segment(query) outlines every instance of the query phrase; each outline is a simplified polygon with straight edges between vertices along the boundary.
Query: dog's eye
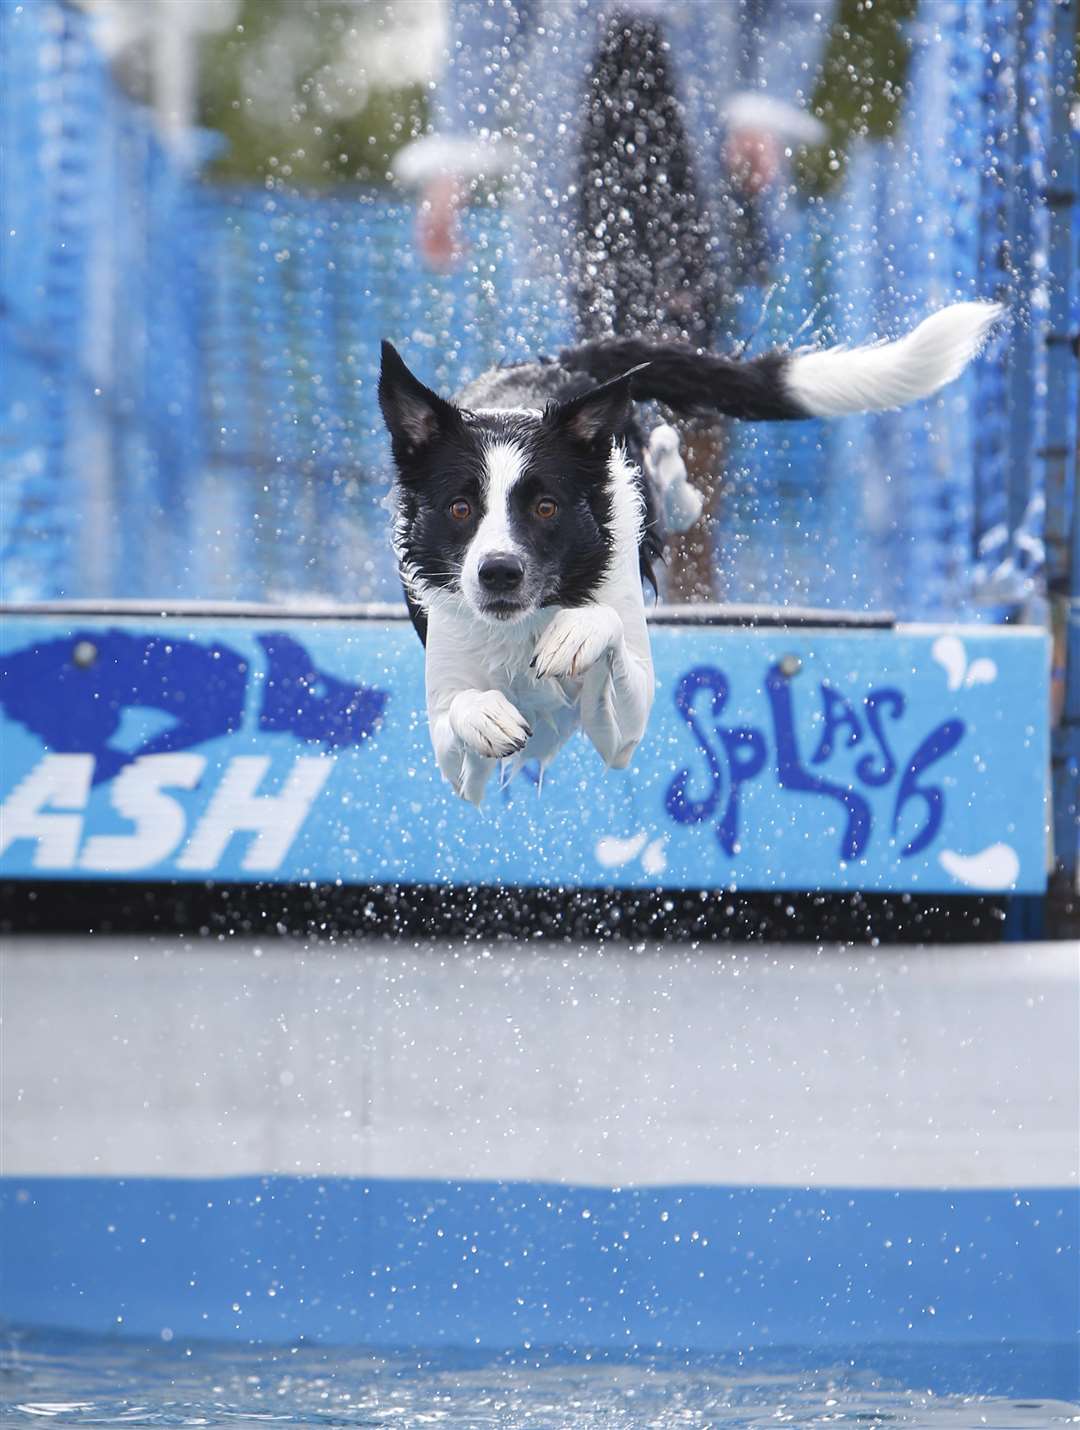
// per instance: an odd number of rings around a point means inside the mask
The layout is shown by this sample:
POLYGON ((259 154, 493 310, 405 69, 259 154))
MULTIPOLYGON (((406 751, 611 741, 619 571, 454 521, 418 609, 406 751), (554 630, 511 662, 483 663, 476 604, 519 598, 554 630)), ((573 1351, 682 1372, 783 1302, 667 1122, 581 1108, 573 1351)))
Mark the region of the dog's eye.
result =
POLYGON ((556 502, 552 498, 545 497, 538 500, 534 509, 537 516, 542 519, 546 520, 551 518, 557 513, 558 507, 556 502))
POLYGON ((449 510, 452 517, 458 521, 465 521, 472 515, 472 508, 470 503, 463 499, 458 499, 451 503, 449 510))

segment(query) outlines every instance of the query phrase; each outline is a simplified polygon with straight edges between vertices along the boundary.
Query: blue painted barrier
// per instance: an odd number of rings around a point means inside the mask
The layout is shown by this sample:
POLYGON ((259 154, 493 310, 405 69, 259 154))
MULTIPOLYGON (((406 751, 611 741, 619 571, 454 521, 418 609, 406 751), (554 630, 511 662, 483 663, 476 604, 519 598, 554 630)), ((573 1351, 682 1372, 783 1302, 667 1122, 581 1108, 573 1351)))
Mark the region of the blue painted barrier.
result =
POLYGON ((1047 639, 1036 630, 948 627, 867 630, 731 629, 657 624, 652 630, 659 691, 648 733, 628 774, 609 773, 582 738, 571 743, 543 778, 528 764, 478 811, 456 799, 434 766, 426 723, 421 646, 406 620, 11 616, 0 634, 4 753, 0 874, 16 877, 443 884, 1034 893, 1046 887, 1047 639))

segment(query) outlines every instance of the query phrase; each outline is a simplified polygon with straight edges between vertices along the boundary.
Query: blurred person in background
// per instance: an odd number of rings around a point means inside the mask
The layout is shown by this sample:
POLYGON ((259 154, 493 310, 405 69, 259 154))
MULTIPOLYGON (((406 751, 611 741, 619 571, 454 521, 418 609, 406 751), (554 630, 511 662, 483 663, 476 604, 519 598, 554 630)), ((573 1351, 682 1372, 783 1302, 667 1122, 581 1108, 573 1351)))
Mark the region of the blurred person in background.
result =
MULTIPOLYGON (((446 269, 460 256, 458 217, 471 192, 490 178, 503 175, 521 218, 519 242, 535 301, 545 301, 548 285, 571 297, 579 336, 596 338, 615 333, 677 338, 710 348, 728 336, 738 291, 765 278, 772 262, 766 213, 795 146, 821 142, 825 130, 806 108, 818 80, 830 6, 805 0, 619 0, 615 5, 578 0, 450 0, 448 62, 436 94, 435 133, 405 149, 398 158, 397 174, 422 188, 416 239, 430 266, 446 269)), ((713 541, 725 453, 723 429, 713 420, 682 426, 687 468, 704 501, 702 516, 689 530, 669 537, 664 595, 671 602, 705 601, 718 597, 713 541)))

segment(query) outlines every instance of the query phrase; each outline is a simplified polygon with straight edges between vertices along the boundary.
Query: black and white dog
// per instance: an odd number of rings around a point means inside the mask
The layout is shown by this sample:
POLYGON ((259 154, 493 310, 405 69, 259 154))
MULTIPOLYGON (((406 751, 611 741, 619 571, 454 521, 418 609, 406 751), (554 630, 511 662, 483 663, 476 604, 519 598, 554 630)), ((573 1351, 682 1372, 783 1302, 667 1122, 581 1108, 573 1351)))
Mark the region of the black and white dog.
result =
POLYGON ((681 413, 713 413, 749 420, 794 420, 891 409, 929 395, 959 375, 1001 313, 994 303, 959 303, 932 315, 898 342, 855 348, 771 353, 743 362, 675 344, 623 338, 589 343, 563 351, 555 361, 493 369, 448 402, 415 378, 391 344, 384 344, 379 396, 396 466, 394 543, 412 620, 425 646, 428 717, 438 765, 459 796, 478 803, 498 761, 537 759, 544 768, 579 726, 610 768, 625 768, 645 730, 655 689, 642 588, 662 550, 657 508, 697 512, 680 462, 670 462, 674 433, 661 426, 645 444, 633 416, 633 402, 656 400, 681 413))

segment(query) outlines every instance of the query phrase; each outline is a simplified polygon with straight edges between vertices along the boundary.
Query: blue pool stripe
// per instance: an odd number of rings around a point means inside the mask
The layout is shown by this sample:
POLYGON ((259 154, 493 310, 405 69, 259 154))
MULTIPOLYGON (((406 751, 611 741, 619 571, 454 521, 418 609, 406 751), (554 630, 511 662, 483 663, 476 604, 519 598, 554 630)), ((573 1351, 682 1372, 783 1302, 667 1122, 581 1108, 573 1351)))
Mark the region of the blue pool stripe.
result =
POLYGON ((297 1340, 403 1348, 462 1346, 492 1351, 564 1346, 620 1353, 762 1351, 771 1347, 962 1346, 1014 1343, 1060 1347, 1055 1394, 1080 1394, 1074 1343, 1080 1321, 1080 1199, 1075 1191, 942 1191, 680 1187, 600 1190, 551 1184, 275 1177, 204 1180, 6 1177, 1 1183, 3 1315, 15 1322, 146 1337, 230 1339, 282 1343, 297 1340))

